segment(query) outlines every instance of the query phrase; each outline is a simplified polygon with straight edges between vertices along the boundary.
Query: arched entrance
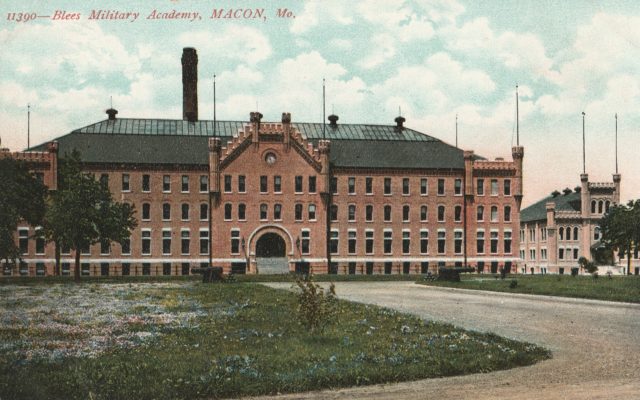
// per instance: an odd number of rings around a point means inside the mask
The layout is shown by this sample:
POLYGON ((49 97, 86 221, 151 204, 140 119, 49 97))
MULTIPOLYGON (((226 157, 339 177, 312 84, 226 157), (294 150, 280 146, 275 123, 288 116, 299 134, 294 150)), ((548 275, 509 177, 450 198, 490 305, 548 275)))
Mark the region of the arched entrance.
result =
POLYGON ((267 232, 258 238, 256 245, 256 261, 259 274, 285 274, 289 272, 288 260, 286 256, 286 244, 284 239, 278 233, 272 232, 267 232))
POLYGON ((277 257, 286 257, 286 245, 284 239, 279 235, 270 231, 269 233, 266 233, 259 238, 256 244, 256 257, 268 258, 277 257))

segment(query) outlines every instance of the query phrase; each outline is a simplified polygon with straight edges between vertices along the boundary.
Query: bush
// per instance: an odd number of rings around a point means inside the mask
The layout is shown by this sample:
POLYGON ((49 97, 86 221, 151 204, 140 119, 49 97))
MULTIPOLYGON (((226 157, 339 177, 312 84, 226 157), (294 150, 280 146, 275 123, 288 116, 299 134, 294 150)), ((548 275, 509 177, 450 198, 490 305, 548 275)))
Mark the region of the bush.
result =
POLYGON ((509 287, 512 289, 516 288, 518 285, 518 281, 516 279, 512 279, 514 280, 511 280, 509 287))
POLYGON ((312 332, 322 332, 332 321, 335 315, 336 301, 335 285, 332 282, 329 289, 325 291, 322 287, 314 282, 311 275, 301 277, 296 280, 296 284, 301 289, 297 295, 298 301, 298 316, 301 323, 303 325, 312 332))

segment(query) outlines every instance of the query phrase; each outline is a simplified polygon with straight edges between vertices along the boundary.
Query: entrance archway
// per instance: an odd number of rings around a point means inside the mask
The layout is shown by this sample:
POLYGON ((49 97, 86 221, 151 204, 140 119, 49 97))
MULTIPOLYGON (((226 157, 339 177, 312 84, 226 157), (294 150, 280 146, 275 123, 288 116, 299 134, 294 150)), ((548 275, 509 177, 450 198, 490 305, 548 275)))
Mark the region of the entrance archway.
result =
POLYGON ((287 247, 284 238, 278 233, 272 231, 270 232, 266 232, 259 237, 256 243, 255 253, 256 257, 256 264, 258 272, 262 274, 285 274, 289 272, 289 266, 286 254, 287 247))
POLYGON ((284 240, 281 236, 276 233, 269 232, 262 235, 258 240, 256 244, 256 257, 265 258, 272 258, 276 257, 281 258, 286 256, 286 245, 284 240))

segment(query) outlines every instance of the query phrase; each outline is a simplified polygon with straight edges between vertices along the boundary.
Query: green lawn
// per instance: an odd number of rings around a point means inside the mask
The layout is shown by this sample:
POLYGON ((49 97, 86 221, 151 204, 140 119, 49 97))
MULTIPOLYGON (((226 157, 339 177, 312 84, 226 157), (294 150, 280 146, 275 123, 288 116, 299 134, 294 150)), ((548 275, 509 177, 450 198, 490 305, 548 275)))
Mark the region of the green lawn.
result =
POLYGON ((213 398, 303 391, 490 371, 531 364, 551 356, 546 350, 534 345, 512 341, 493 335, 464 331, 445 324, 429 322, 378 307, 339 301, 334 322, 323 334, 311 334, 296 321, 296 295, 292 292, 272 289, 252 283, 208 284, 175 281, 109 284, 92 282, 78 285, 63 283, 16 285, 0 285, 0 399, 61 398, 126 399, 213 398))
POLYGON ((421 284, 436 286, 504 292, 583 298, 602 300, 640 303, 640 276, 614 276, 610 279, 603 275, 596 279, 590 276, 550 275, 512 275, 503 280, 497 279, 490 275, 462 274, 462 282, 424 281, 420 281, 421 284), (511 288, 513 280, 517 281, 517 286, 511 288))

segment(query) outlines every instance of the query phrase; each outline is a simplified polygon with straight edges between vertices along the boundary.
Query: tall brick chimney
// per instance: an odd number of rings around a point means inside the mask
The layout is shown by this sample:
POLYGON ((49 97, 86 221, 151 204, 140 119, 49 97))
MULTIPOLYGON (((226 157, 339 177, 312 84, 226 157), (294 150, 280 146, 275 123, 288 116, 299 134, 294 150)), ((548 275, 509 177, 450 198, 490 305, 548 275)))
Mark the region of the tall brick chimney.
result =
POLYGON ((187 120, 191 122, 198 120, 197 78, 197 71, 198 57, 195 48, 187 47, 183 49, 182 59, 181 57, 182 65, 183 99, 183 120, 187 120))

